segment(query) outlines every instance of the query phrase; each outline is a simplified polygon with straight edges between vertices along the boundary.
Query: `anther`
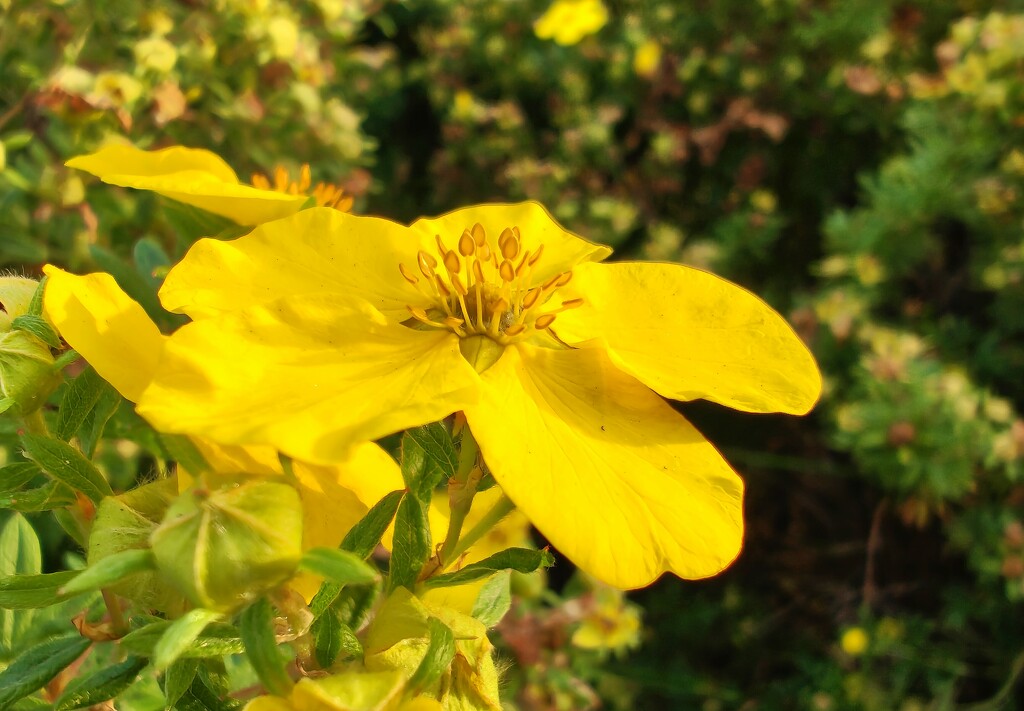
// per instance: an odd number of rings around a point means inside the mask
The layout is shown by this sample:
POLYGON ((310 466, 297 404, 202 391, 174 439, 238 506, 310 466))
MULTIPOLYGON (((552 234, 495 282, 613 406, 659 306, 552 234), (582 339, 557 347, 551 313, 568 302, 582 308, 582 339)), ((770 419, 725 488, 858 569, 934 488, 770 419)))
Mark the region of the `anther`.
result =
POLYGON ((474 254, 476 244, 473 237, 468 230, 463 232, 463 233, 459 240, 458 245, 459 253, 466 258, 474 254))
POLYGON ((515 236, 517 240, 521 241, 522 239, 520 231, 518 227, 513 225, 512 230, 512 231, 515 236))
POLYGON ((309 163, 304 163, 301 168, 300 172, 299 191, 305 193, 311 185, 311 173, 309 163))
POLYGON ((428 278, 432 278, 434 274, 434 269, 437 265, 437 261, 431 255, 421 250, 417 254, 417 262, 420 270, 424 277, 428 278))
POLYGON ((399 270, 404 278, 411 284, 416 284, 419 280, 416 276, 408 272, 407 268, 404 264, 400 263, 399 266, 399 270))
POLYGON ((454 330, 459 330, 464 323, 464 320, 453 316, 449 316, 444 319, 443 322, 445 325, 454 330))
POLYGON ((584 298, 577 298, 568 300, 562 302, 561 308, 565 310, 573 309, 582 306, 584 302, 584 298))
POLYGON ((522 302, 523 308, 525 310, 532 308, 537 302, 542 292, 542 289, 533 289, 528 291, 522 302))
POLYGON ((506 260, 501 262, 499 269, 499 274, 503 281, 507 282, 511 282, 515 279, 516 273, 510 261, 506 260))
POLYGON ((519 241, 509 231, 509 238, 505 240, 501 247, 502 256, 508 260, 512 260, 518 255, 520 248, 519 241))
POLYGON ((544 246, 543 242, 539 247, 535 255, 528 262, 530 266, 534 266, 540 259, 543 253, 545 244, 544 246))
POLYGON ((440 276, 435 274, 434 279, 439 292, 443 298, 447 298, 451 295, 451 291, 450 291, 443 281, 440 276))
POLYGON ((489 246, 486 242, 482 245, 479 245, 478 250, 478 256, 481 261, 486 262, 490 259, 492 253, 489 246))
POLYGON ((572 278, 572 273, 573 272, 569 271, 564 273, 559 277, 555 283, 556 287, 560 287, 564 286, 570 282, 572 278))
POLYGON ((486 241, 486 235, 483 226, 479 223, 475 223, 472 227, 472 236, 478 246, 482 246, 486 241))
POLYGON ((511 326, 504 331, 504 335, 507 337, 511 337, 519 334, 523 332, 527 327, 523 324, 519 323, 511 326))
POLYGON ((538 330, 543 330, 548 328, 554 321, 556 317, 554 314, 544 314, 536 319, 534 323, 534 328, 538 330))
POLYGON ((461 268, 461 263, 458 256, 455 251, 449 250, 444 254, 443 261, 445 267, 451 275, 457 274, 461 268))

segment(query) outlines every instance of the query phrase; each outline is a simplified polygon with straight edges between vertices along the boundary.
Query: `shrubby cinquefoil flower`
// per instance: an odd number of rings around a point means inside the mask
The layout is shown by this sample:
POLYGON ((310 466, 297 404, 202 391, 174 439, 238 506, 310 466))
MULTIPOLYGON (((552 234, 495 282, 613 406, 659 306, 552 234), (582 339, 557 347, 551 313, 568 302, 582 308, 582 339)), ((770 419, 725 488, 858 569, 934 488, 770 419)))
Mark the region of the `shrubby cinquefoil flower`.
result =
POLYGON ((153 151, 144 151, 130 145, 110 144, 91 154, 80 156, 67 161, 66 165, 92 174, 108 184, 152 191, 175 200, 227 218, 241 225, 255 225, 285 217, 298 211, 312 198, 318 205, 347 210, 352 202, 335 186, 319 183, 310 193, 311 181, 307 166, 303 169, 298 181, 292 181, 283 169, 276 170, 272 181, 265 176, 254 174, 252 186, 241 183, 235 171, 220 157, 207 150, 177 146, 153 151))
POLYGON ((471 207, 405 226, 386 220, 314 208, 262 226, 235 241, 201 240, 169 274, 160 293, 165 307, 198 319, 171 336, 154 381, 142 395, 138 410, 160 429, 205 435, 220 442, 270 445, 298 459, 323 463, 344 459, 352 445, 463 411, 488 466, 506 494, 557 548, 588 573, 619 588, 643 587, 668 570, 688 579, 714 575, 736 557, 742 541, 742 482, 711 444, 663 399, 707 399, 744 411, 805 413, 817 399, 822 381, 812 356, 784 320, 756 296, 714 275, 673 263, 599 263, 612 252, 562 229, 539 204, 525 203, 471 207))

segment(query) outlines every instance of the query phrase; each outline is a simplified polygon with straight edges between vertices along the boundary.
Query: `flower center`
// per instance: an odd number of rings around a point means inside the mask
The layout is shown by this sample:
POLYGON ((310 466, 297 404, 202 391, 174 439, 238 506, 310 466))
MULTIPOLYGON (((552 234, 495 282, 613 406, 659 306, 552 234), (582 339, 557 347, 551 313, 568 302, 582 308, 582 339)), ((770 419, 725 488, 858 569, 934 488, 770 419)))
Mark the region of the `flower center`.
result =
POLYGON ((353 202, 352 198, 345 195, 341 187, 323 182, 318 183, 310 194, 311 174, 309 164, 302 164, 298 180, 292 180, 289 172, 285 167, 278 165, 275 169, 273 175, 273 183, 268 176, 258 173, 253 174, 251 180, 253 187, 293 195, 309 195, 314 198, 318 206, 334 208, 344 212, 350 210, 353 202))
POLYGON ((399 270, 404 278, 433 300, 430 309, 408 306, 409 311, 417 321, 431 327, 448 329, 462 338, 484 335, 503 345, 549 329, 558 313, 582 305, 584 299, 571 299, 552 309, 544 309, 552 295, 571 280, 572 271, 560 272, 541 284, 534 284, 533 275, 545 252, 543 244, 534 252, 522 250, 522 239, 518 227, 504 228, 495 243, 488 238, 479 222, 461 233, 455 249, 449 249, 439 235, 435 235, 436 254, 421 250, 417 253, 415 270, 399 263, 399 270))

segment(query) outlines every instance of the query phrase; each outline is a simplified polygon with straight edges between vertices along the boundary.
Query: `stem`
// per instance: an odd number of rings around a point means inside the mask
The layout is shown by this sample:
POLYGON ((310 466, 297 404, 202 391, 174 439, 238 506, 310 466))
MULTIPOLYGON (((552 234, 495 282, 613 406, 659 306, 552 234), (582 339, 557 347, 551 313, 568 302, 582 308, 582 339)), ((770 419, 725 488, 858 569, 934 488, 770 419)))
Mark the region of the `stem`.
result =
POLYGON ((38 409, 23 416, 23 422, 27 431, 33 434, 45 436, 49 436, 49 430, 42 413, 42 409, 38 409))
POLYGON ((102 589, 101 593, 110 618, 112 632, 118 637, 124 636, 128 631, 128 626, 125 620, 120 603, 116 595, 107 589, 102 589))
POLYGON ((515 509, 515 505, 504 493, 490 510, 463 536, 459 539, 457 544, 450 553, 450 557, 443 560, 455 560, 484 536, 509 513, 515 509))
POLYGON ((483 474, 482 469, 476 464, 479 452, 478 446, 468 427, 464 427, 461 441, 458 471, 448 482, 450 515, 446 537, 437 556, 439 569, 443 570, 449 561, 454 560, 452 552, 457 546, 465 519, 470 510, 477 486, 483 474))

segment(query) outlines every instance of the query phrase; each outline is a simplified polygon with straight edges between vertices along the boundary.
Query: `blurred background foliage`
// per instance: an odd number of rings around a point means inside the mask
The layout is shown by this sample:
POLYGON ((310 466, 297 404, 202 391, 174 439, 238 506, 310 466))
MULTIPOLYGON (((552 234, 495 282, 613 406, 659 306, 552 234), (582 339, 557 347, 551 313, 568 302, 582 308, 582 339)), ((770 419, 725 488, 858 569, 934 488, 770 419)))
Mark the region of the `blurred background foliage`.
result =
MULTIPOLYGON (((47 260, 79 271, 112 270, 126 289, 150 305, 163 270, 197 238, 223 228, 152 194, 113 189, 62 166, 65 160, 119 137, 146 148, 180 144, 216 150, 243 176, 309 164, 314 178, 342 186, 355 200, 354 211, 405 220, 480 201, 539 200, 573 231, 617 248, 618 257, 679 261, 715 271, 753 290, 786 314, 820 359, 827 384, 822 402, 809 419, 746 416, 697 402, 683 408, 747 478, 747 547, 737 564, 716 579, 695 583, 667 579, 629 598, 643 609, 642 644, 629 654, 608 653, 635 640, 639 609, 598 591, 574 598, 567 562, 554 569, 547 592, 524 585, 521 608, 499 628, 510 694, 523 709, 616 708, 893 710, 1017 708, 1024 653, 1024 2, 889 0, 558 0, 323 0, 288 2, 277 0, 0 0, 0 262, 14 272, 35 275, 47 260)), ((138 448, 113 442, 102 460, 122 487, 139 474, 138 448)), ((42 532, 50 564, 75 546, 56 530, 42 532)))

